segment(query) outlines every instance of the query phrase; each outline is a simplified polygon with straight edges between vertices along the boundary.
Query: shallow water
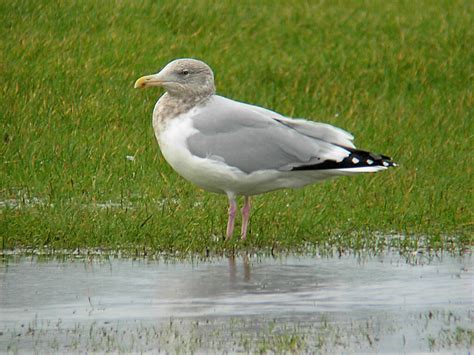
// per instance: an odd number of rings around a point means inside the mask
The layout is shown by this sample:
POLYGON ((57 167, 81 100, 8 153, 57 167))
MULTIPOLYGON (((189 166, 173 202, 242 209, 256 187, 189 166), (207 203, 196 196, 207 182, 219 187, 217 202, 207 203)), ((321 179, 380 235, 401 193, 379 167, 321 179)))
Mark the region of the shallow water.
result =
POLYGON ((468 351, 472 340, 473 273, 471 256, 455 257, 444 255, 428 258, 421 256, 407 261, 394 254, 376 257, 347 255, 340 258, 296 257, 268 258, 241 256, 194 262, 172 262, 119 259, 105 259, 62 261, 53 260, 39 261, 34 258, 5 259, 0 268, 0 351, 41 350, 96 351, 107 350, 130 351, 228 351, 232 352, 264 350, 379 351, 453 351, 462 353, 468 351))

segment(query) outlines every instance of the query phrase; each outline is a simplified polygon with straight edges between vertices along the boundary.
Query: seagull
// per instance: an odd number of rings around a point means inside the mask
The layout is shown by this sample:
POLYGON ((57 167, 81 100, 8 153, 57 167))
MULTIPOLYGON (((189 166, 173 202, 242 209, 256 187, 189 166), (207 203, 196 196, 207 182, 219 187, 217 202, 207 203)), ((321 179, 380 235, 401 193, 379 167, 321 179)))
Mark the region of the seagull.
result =
POLYGON ((236 198, 244 195, 244 204, 241 210, 242 217, 241 238, 246 239, 249 222, 251 205, 250 196, 287 188, 297 188, 333 177, 385 170, 396 165, 388 156, 357 149, 352 142, 354 137, 350 133, 328 124, 302 119, 289 118, 267 109, 216 95, 213 72, 207 64, 197 59, 186 58, 173 60, 156 74, 140 77, 135 83, 134 88, 161 87, 166 91, 155 104, 152 119, 154 132, 163 156, 178 174, 205 190, 226 195, 229 201, 226 240, 233 236, 235 218, 238 208, 236 198))

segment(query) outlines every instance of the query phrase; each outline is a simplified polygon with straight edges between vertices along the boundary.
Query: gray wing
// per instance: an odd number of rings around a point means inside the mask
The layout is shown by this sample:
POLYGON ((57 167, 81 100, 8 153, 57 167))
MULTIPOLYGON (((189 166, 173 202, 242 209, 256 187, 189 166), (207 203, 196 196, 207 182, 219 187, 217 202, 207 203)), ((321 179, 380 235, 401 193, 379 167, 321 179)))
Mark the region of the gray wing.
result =
POLYGON ((240 103, 241 105, 245 106, 249 109, 270 117, 296 130, 302 134, 344 147, 355 148, 355 147, 352 141, 354 138, 350 133, 337 127, 324 123, 309 121, 305 119, 298 119, 288 118, 264 108, 248 104, 240 103))
POLYGON ((316 164, 328 160, 340 161, 349 155, 348 151, 336 144, 344 139, 340 137, 347 133, 332 126, 321 124, 312 126, 310 121, 289 119, 271 111, 258 107, 230 100, 216 95, 212 97, 205 107, 192 118, 194 127, 198 131, 186 139, 188 146, 192 154, 200 157, 222 161, 247 173, 270 169, 285 171, 290 170, 295 167, 316 164), (334 142, 326 141, 321 138, 325 135, 329 137, 330 133, 340 138, 334 142))

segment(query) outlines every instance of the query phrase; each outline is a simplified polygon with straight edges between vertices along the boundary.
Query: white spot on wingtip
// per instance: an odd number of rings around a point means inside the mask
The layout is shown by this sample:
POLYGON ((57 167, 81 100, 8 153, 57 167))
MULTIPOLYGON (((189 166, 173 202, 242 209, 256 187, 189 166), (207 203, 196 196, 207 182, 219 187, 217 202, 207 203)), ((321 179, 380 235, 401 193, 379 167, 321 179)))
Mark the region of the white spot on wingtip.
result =
POLYGON ((386 167, 390 166, 389 165, 389 163, 385 161, 384 160, 383 165, 386 167))
POLYGON ((359 159, 358 159, 354 157, 352 159, 352 163, 355 164, 359 163, 359 159))
POLYGON ((366 159, 368 160, 366 161, 368 165, 372 165, 374 161, 370 159, 366 159))

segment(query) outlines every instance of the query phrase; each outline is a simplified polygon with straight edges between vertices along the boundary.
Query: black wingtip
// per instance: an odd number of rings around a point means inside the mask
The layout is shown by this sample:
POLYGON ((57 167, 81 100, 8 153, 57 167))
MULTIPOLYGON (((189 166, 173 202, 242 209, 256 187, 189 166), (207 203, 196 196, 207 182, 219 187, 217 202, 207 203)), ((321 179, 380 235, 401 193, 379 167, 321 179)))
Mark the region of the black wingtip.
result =
POLYGON ((349 156, 338 162, 330 160, 324 161, 318 164, 296 166, 291 171, 306 170, 319 170, 342 169, 366 167, 373 167, 380 166, 388 168, 391 167, 398 167, 397 163, 393 162, 391 158, 385 155, 370 152, 352 148, 342 147, 350 152, 349 156))

